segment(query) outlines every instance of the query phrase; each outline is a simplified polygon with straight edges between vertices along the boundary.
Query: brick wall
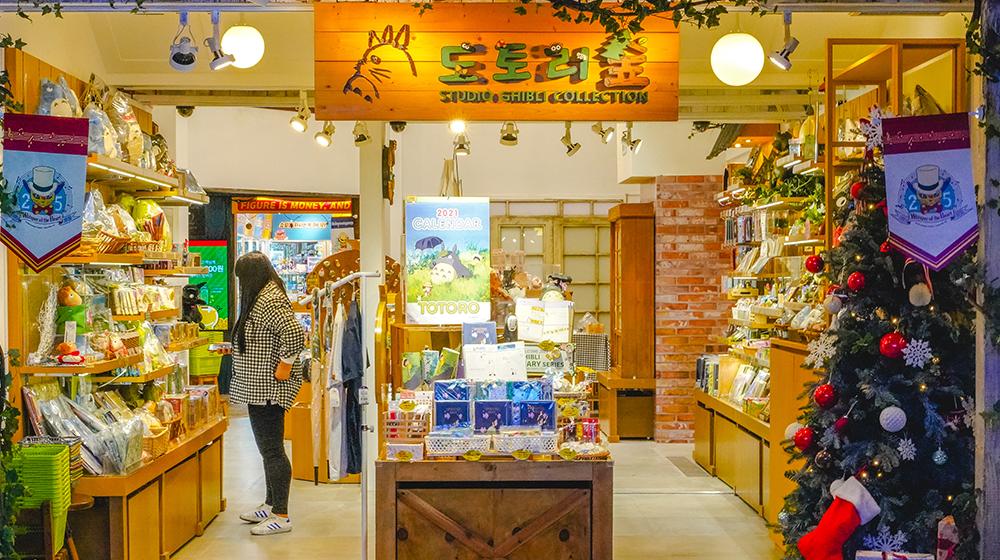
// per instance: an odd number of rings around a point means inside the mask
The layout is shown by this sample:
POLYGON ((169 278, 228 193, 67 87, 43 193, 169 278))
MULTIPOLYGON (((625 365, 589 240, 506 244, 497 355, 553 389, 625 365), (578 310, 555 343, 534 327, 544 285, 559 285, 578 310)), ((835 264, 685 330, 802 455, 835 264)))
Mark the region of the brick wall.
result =
POLYGON ((721 276, 729 271, 730 252, 722 249, 724 230, 720 208, 713 196, 723 189, 723 176, 658 176, 655 183, 656 267, 656 400, 655 439, 659 442, 688 442, 693 440, 694 408, 696 404, 693 396, 696 360, 701 353, 724 351, 715 340, 725 332, 730 305, 721 291, 721 276))

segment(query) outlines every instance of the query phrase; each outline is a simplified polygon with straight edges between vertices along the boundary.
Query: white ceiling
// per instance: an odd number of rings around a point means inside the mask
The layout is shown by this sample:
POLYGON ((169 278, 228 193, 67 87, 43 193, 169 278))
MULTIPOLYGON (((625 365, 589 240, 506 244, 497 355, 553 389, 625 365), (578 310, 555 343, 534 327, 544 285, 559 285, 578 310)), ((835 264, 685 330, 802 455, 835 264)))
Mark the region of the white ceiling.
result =
MULTIPOLYGON (((243 14, 246 22, 258 28, 266 40, 266 50, 262 61, 252 69, 241 70, 232 68, 212 73, 207 67, 208 53, 203 46, 198 67, 190 73, 172 71, 167 62, 168 48, 177 30, 176 14, 136 15, 125 13, 66 13, 61 21, 51 16, 34 16, 34 23, 24 22, 12 14, 3 14, 5 30, 29 42, 25 50, 84 79, 94 70, 110 84, 137 88, 190 89, 311 89, 313 82, 313 32, 311 12, 275 13, 256 13, 243 14)), ((801 42, 792 57, 793 67, 789 72, 778 71, 769 64, 749 88, 788 87, 803 88, 822 82, 826 37, 961 37, 964 33, 963 15, 959 14, 940 16, 854 16, 847 14, 798 13, 793 15, 792 32, 801 42)), ((726 15, 719 28, 707 30, 685 25, 681 31, 681 88, 724 87, 710 71, 709 55, 716 40, 736 27, 736 15, 726 15)), ((779 50, 784 42, 784 31, 780 14, 770 14, 763 17, 741 14, 739 27, 758 38, 766 51, 779 50)), ((208 13, 191 13, 192 30, 199 43, 212 32, 208 13)), ((842 67, 863 54, 846 50, 837 53, 837 67, 842 67)), ((222 30, 237 23, 240 14, 222 13, 222 30)))

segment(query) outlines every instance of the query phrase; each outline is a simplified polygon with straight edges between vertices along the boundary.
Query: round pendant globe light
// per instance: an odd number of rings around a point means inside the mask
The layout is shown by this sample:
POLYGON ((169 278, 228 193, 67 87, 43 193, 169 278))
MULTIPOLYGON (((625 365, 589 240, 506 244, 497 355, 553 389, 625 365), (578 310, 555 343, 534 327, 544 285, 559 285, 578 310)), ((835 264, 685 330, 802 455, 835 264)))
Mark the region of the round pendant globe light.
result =
POLYGON ((241 23, 228 29, 222 37, 221 45, 223 51, 234 56, 235 60, 232 65, 237 68, 249 68, 257 64, 262 58, 265 48, 264 40, 261 34, 253 27, 241 23))
POLYGON ((757 39, 749 34, 741 32, 735 32, 726 35, 719 39, 713 48, 711 55, 711 65, 714 73, 721 81, 731 86, 743 86, 753 81, 762 70, 765 58, 763 48, 757 39))

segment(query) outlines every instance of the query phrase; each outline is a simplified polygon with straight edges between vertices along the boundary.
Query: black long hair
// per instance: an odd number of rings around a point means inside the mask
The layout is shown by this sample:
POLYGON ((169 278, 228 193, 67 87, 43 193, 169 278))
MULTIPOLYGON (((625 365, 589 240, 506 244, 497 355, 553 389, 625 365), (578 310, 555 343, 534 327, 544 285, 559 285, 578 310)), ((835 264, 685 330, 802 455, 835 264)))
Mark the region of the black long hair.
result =
POLYGON ((285 284, 277 274, 270 261, 264 254, 258 251, 254 251, 240 257, 235 264, 234 273, 239 281, 239 316, 234 326, 233 339, 237 343, 237 350, 243 352, 246 347, 246 322, 261 291, 270 283, 275 283, 284 294, 285 292, 285 284))

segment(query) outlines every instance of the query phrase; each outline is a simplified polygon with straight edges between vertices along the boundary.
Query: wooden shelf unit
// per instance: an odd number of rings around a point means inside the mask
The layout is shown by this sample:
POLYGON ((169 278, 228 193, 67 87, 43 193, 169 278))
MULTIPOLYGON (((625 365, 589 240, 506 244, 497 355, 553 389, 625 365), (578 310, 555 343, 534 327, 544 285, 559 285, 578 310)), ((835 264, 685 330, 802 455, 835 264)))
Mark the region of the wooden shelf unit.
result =
POLYGON ((209 344, 209 338, 200 338, 177 342, 172 343, 164 349, 168 352, 177 352, 191 349, 209 344))
POLYGON ((123 253, 113 254, 100 253, 91 255, 76 255, 72 254, 60 259, 58 264, 71 264, 92 265, 97 266, 110 264, 117 265, 138 265, 142 263, 144 256, 140 253, 123 253))
POLYGON ((98 374, 141 363, 144 358, 143 353, 139 353, 123 358, 102 361, 89 364, 73 365, 31 366, 23 366, 16 368, 17 373, 41 377, 60 377, 74 375, 81 375, 98 374))
POLYGON ((133 384, 144 383, 167 376, 175 370, 176 365, 172 365, 137 376, 95 376, 91 381, 102 384, 106 383, 117 384, 133 384))

